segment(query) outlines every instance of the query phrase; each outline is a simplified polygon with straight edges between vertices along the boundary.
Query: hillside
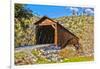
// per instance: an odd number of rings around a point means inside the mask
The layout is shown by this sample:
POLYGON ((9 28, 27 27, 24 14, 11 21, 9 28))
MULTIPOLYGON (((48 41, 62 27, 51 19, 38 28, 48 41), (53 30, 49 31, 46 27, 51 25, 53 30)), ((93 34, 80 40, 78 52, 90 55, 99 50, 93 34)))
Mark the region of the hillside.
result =
POLYGON ((34 45, 35 40, 34 37, 34 23, 39 20, 39 17, 35 16, 31 17, 33 18, 28 19, 24 19, 24 18, 20 21, 17 19, 15 19, 15 30, 14 28, 15 36, 15 47, 29 45, 34 45))

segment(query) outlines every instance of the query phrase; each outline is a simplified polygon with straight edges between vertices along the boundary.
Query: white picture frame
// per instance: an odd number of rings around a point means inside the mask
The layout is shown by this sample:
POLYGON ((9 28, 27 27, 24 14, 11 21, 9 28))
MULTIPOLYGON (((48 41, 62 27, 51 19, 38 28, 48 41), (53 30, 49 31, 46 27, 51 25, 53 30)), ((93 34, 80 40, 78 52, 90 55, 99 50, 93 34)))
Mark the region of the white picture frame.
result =
POLYGON ((11 51, 10 49, 11 54, 11 58, 10 56, 11 60, 10 58, 11 64, 10 65, 11 69, 31 69, 35 68, 36 69, 41 69, 39 68, 43 69, 41 68, 48 69, 46 68, 51 69, 52 68, 53 69, 57 69, 55 68, 62 69, 60 68, 64 69, 68 68, 69 69, 78 68, 78 69, 85 66, 85 68, 89 66, 91 66, 95 64, 95 62, 93 61, 89 62, 85 62, 71 63, 67 63, 53 64, 41 64, 37 65, 39 64, 35 65, 30 65, 16 66, 14 64, 14 35, 13 37, 14 33, 14 5, 15 3, 30 4, 35 4, 48 5, 52 5, 63 6, 67 6, 82 7, 89 7, 94 8, 95 11, 95 7, 94 0, 93 1, 87 0, 82 1, 80 0, 60 0, 62 1, 54 0, 49 0, 51 1, 45 0, 11 0, 11 6, 10 4, 11 10, 11 15, 10 13, 11 19, 11 32, 10 30, 11 36, 11 49, 10 47, 11 51))

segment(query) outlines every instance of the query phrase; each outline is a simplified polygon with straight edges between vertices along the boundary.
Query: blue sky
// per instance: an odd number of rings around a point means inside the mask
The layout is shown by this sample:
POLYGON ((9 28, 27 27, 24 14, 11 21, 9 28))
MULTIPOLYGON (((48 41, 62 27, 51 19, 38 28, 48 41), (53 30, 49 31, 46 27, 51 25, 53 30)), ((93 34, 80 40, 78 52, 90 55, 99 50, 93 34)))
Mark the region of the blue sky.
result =
POLYGON ((77 7, 63 6, 57 6, 43 5, 38 5, 30 4, 26 4, 26 6, 25 7, 31 10, 32 10, 33 15, 35 13, 41 16, 47 16, 51 18, 55 18, 65 16, 72 16, 72 11, 74 10, 78 12, 80 16, 85 9, 88 13, 93 14, 94 10, 93 8, 87 8, 81 7, 77 7))

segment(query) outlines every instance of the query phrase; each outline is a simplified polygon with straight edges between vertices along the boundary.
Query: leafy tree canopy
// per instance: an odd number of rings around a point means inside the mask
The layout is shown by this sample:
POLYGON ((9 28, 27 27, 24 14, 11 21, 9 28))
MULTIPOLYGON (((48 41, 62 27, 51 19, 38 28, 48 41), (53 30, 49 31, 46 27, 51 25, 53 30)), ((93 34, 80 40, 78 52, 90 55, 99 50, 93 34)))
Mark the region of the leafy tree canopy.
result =
POLYGON ((14 7, 15 11, 15 18, 19 19, 23 19, 22 18, 28 19, 33 16, 32 11, 26 8, 25 9, 25 4, 15 4, 15 9, 14 7))

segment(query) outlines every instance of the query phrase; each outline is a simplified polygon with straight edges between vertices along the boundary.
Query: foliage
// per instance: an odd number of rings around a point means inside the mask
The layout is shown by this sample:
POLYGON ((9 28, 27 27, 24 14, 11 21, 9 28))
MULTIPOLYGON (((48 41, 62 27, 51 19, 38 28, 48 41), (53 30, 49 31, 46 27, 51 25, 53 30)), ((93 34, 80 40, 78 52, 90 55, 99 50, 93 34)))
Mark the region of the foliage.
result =
POLYGON ((35 36, 34 33, 34 28, 33 23, 37 21, 38 17, 34 16, 32 13, 32 11, 26 8, 25 9, 25 4, 15 4, 15 28, 14 26, 15 30, 14 28, 15 36, 15 47, 27 45, 33 45, 35 41, 34 36, 35 36))
POLYGON ((15 25, 15 32, 14 30, 15 34, 15 47, 19 46, 30 45, 35 43, 33 43, 34 41, 34 30, 32 29, 35 29, 31 27, 32 25, 32 21, 33 23, 32 19, 28 20, 27 19, 23 19, 24 27, 23 27, 21 22, 18 20, 16 20, 15 25))
POLYGON ((15 18, 19 19, 26 18, 28 19, 33 16, 32 13, 32 11, 26 8, 25 9, 25 4, 15 4, 15 18))

